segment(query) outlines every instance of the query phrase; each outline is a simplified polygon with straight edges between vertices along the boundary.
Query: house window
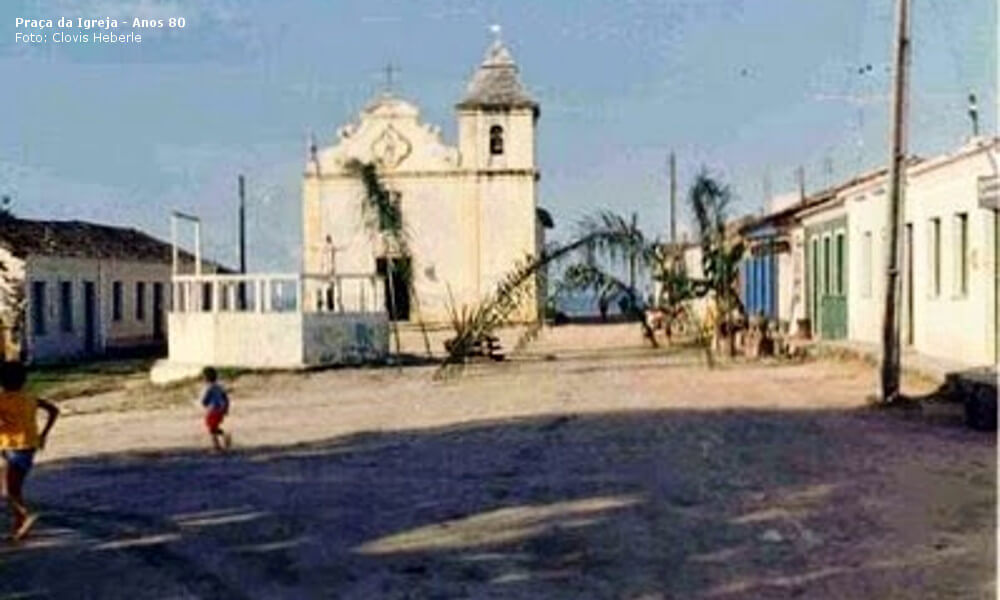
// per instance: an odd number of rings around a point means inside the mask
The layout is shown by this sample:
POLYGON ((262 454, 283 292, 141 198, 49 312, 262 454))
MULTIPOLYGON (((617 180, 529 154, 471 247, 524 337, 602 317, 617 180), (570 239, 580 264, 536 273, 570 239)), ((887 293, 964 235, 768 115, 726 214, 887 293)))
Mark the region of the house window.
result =
POLYGON ((136 320, 141 321, 145 319, 146 306, 145 301, 145 282, 136 282, 135 293, 135 312, 136 320))
POLYGON ((929 223, 929 250, 930 292, 933 297, 940 297, 941 285, 941 223, 940 218, 932 218, 929 223))
POLYGON ((38 336, 42 336, 46 335, 46 308, 47 304, 46 293, 46 284, 42 281, 33 281, 31 287, 31 296, 32 330, 34 335, 38 336))
POLYGON ((62 281, 60 284, 60 323, 62 332, 73 332, 73 304, 72 283, 68 281, 62 281))
POLYGON ((968 283, 969 279, 968 266, 968 213, 960 213, 955 215, 954 224, 954 242, 955 254, 954 277, 954 291, 956 295, 965 296, 968 292, 968 283))
POLYGON ((846 287, 845 276, 845 234, 842 232, 837 232, 835 240, 835 266, 836 266, 834 282, 836 286, 836 294, 842 296, 844 295, 846 287))
POLYGON ((123 285, 121 281, 114 281, 112 284, 112 317, 113 321, 121 321, 123 314, 123 285))
POLYGON ((504 152, 503 128, 498 125, 494 125, 489 129, 490 145, 490 155, 502 155, 504 152))

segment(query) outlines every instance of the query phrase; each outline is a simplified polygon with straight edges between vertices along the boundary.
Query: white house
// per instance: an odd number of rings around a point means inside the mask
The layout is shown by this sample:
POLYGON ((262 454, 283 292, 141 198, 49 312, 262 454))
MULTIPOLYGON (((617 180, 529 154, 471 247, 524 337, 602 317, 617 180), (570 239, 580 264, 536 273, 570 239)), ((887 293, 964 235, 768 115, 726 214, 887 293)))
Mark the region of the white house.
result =
MULTIPOLYGON (((393 292, 394 319, 406 321, 448 322, 450 305, 470 305, 482 300, 519 261, 539 253, 543 244, 536 199, 539 171, 536 160, 535 140, 539 106, 521 83, 518 69, 507 47, 497 38, 471 78, 464 95, 456 105, 458 136, 457 147, 446 144, 437 127, 422 122, 417 106, 386 92, 373 100, 360 114, 357 122, 341 127, 336 145, 312 149, 303 180, 304 267, 307 274, 374 273, 384 275, 393 292), (404 257, 366 222, 362 182, 347 166, 357 161, 377 166, 379 176, 400 207, 411 256, 404 257), (412 283, 413 297, 406 293, 412 283)), ((516 320, 537 320, 542 296, 533 288, 537 302, 526 302, 516 320)), ((322 289, 309 290, 321 302, 322 289)))
POLYGON ((24 353, 28 360, 36 363, 71 360, 144 350, 163 351, 166 339, 166 312, 170 300, 171 246, 138 230, 77 221, 42 221, 9 217, 0 218, 0 275, 7 285, 0 286, 0 313, 4 328, 4 354, 24 353), (9 335, 14 319, 14 302, 23 303, 23 329, 20 338, 24 348, 14 348, 15 342, 9 335))
MULTIPOLYGON (((1000 355, 997 330, 998 256, 996 188, 1000 140, 978 138, 952 152, 914 163, 906 171, 902 262, 901 343, 921 353, 972 365, 996 364, 1000 355)), ((849 338, 876 343, 881 339, 887 242, 886 180, 884 176, 839 191, 845 207, 850 247, 848 296, 849 338)))

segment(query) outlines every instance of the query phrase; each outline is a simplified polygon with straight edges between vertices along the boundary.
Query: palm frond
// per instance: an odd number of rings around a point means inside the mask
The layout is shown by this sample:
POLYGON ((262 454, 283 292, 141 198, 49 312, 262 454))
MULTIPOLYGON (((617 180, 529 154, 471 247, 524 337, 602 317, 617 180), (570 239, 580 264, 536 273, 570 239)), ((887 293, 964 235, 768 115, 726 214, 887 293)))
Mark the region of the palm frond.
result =
MULTIPOLYGON (((605 211, 583 219, 578 223, 577 236, 567 243, 548 243, 539 256, 526 255, 497 284, 495 290, 467 313, 451 321, 456 334, 451 341, 442 371, 463 363, 477 341, 509 322, 526 300, 532 297, 531 281, 545 267, 582 253, 579 265, 585 265, 591 271, 583 271, 584 266, 580 266, 576 277, 585 278, 588 284, 599 285, 605 295, 616 295, 628 297, 630 310, 634 316, 640 314, 643 304, 633 288, 609 274, 599 279, 597 274, 602 272, 595 257, 600 256, 611 262, 634 260, 637 264, 647 265, 652 254, 648 247, 649 243, 636 223, 614 213, 605 211)), ((557 294, 573 288, 576 283, 564 280, 558 284, 557 294)), ((650 341, 656 346, 656 341, 643 318, 639 318, 650 341)), ((529 327, 523 339, 530 340, 538 333, 529 327)))
MULTIPOLYGON (((362 204, 362 215, 367 230, 373 237, 381 233, 392 246, 388 254, 407 259, 412 258, 409 242, 410 234, 404 223, 401 207, 381 179, 376 164, 369 162, 363 162, 355 158, 348 161, 344 167, 346 172, 360 179, 364 189, 364 200, 362 204)), ((397 263, 402 269, 401 275, 418 316, 417 320, 428 357, 432 355, 428 332, 420 314, 420 303, 415 288, 411 260, 404 260, 397 263)), ((398 326, 393 322, 392 328, 398 353, 400 348, 398 326)), ((390 303, 394 312, 394 300, 390 297, 390 303)))
POLYGON ((385 186, 379 175, 377 167, 374 163, 364 162, 357 159, 351 159, 343 166, 347 172, 359 178, 364 188, 364 201, 362 207, 367 229, 372 232, 383 231, 397 243, 406 241, 407 236, 404 229, 401 210, 399 206, 394 200, 392 192, 385 186))

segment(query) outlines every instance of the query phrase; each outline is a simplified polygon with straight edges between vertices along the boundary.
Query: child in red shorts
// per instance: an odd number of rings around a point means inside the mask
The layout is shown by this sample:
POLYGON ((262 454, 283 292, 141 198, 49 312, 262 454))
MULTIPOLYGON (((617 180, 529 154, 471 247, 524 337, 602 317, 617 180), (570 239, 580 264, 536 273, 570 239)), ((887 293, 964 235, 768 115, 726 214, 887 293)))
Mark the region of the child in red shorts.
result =
POLYGON ((219 384, 217 371, 211 367, 206 367, 203 371, 203 375, 206 385, 201 401, 202 406, 206 409, 205 423, 212 441, 215 451, 220 452, 228 449, 231 445, 231 436, 220 427, 229 409, 229 398, 223 386, 219 384))

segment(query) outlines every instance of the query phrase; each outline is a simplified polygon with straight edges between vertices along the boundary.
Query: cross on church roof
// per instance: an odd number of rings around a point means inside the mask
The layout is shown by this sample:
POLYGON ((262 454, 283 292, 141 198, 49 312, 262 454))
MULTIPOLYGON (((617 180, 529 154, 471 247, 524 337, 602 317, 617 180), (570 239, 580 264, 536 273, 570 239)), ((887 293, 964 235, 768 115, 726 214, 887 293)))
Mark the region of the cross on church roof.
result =
POLYGON ((383 70, 385 74, 385 92, 390 93, 393 91, 394 75, 399 73, 401 69, 391 63, 387 63, 383 70))

